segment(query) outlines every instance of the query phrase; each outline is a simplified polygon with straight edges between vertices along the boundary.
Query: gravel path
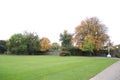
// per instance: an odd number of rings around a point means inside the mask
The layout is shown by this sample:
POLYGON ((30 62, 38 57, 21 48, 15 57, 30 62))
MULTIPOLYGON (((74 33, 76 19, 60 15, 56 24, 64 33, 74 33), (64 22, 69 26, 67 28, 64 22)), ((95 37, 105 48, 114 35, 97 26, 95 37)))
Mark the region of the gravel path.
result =
POLYGON ((112 65, 100 73, 94 77, 89 80, 120 80, 120 61, 118 61, 112 65))

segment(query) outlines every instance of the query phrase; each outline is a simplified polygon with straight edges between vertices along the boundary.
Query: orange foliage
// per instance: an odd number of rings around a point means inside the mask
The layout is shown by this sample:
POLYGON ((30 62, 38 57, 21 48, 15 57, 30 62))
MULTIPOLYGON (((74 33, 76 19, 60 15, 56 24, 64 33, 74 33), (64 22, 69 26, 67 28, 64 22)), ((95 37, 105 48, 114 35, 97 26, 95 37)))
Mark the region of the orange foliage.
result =
POLYGON ((46 51, 50 49, 51 45, 50 44, 50 40, 48 38, 44 37, 40 40, 40 51, 46 51))
POLYGON ((103 48, 103 47, 105 43, 108 39, 109 37, 106 33, 107 27, 106 29, 105 25, 100 22, 98 18, 94 17, 90 18, 86 18, 88 19, 82 21, 80 25, 78 25, 75 29, 75 34, 74 41, 77 47, 80 47, 78 48, 82 49, 84 41, 85 41, 85 37, 89 35, 91 35, 93 38, 95 43, 94 47, 95 49, 99 49, 103 48))

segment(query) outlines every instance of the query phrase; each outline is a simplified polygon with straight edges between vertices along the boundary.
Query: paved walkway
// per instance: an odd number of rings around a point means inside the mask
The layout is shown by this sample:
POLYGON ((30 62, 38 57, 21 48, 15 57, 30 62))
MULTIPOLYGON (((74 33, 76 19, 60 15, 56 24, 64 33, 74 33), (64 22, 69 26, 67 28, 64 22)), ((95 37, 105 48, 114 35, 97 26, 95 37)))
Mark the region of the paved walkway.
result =
POLYGON ((100 73, 94 77, 89 80, 120 80, 120 61, 118 61, 112 65, 100 73))

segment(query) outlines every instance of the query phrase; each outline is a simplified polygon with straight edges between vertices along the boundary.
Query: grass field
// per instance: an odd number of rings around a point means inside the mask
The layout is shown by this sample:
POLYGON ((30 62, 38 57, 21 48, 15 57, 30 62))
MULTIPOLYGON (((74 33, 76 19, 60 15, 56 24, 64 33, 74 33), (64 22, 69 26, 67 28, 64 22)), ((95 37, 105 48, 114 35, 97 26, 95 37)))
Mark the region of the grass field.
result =
POLYGON ((117 61, 117 59, 105 58, 86 57, 68 57, 50 56, 8 56, 0 55, 0 80, 88 80, 99 72, 101 71, 113 63, 117 61))

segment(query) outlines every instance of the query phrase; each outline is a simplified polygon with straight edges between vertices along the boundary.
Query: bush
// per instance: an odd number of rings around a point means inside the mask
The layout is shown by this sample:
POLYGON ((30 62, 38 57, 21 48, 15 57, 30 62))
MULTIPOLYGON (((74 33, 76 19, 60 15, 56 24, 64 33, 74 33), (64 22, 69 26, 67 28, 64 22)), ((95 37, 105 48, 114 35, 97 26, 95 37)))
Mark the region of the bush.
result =
POLYGON ((4 40, 0 40, 0 53, 2 53, 2 54, 7 51, 6 41, 4 40))
POLYGON ((114 55, 116 56, 114 57, 120 58, 120 53, 118 53, 114 55))
POLYGON ((81 50, 78 48, 74 47, 69 50, 70 51, 72 56, 78 56, 82 55, 82 50, 81 50))
POLYGON ((62 56, 70 56, 72 54, 68 51, 60 51, 59 55, 62 56))

